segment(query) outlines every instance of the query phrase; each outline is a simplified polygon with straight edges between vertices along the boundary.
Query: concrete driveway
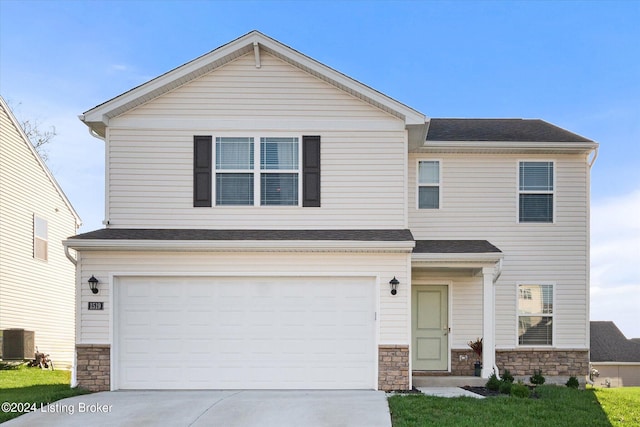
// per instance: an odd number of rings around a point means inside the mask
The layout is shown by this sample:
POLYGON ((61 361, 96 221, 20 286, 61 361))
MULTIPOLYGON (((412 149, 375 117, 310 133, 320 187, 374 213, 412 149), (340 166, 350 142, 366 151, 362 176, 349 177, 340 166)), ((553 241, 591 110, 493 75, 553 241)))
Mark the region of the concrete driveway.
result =
POLYGON ((27 426, 31 427, 40 426, 130 426, 141 427, 154 425, 171 426, 238 426, 282 427, 289 426, 347 426, 390 427, 391 421, 385 393, 377 391, 216 391, 126 391, 104 392, 70 398, 55 402, 36 412, 28 413, 6 423, 2 427, 27 426))

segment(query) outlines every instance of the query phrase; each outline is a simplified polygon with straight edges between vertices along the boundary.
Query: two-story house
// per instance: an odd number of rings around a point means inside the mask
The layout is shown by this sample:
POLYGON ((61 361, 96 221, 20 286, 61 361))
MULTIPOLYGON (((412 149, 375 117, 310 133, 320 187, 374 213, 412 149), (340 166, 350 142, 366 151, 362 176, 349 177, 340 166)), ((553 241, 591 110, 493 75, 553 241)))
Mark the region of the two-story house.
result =
POLYGON ((426 372, 459 375, 473 374, 474 355, 466 343, 480 336, 484 341, 482 376, 504 367, 521 376, 541 367, 546 376, 587 374, 589 338, 589 160, 598 144, 540 120, 489 120, 433 119, 258 32, 254 31, 85 112, 80 118, 106 146, 106 228, 68 238, 64 245, 77 251, 77 384, 94 389, 410 389, 413 375, 426 372))
POLYGON ((72 234, 76 233, 81 221, 74 208, 37 152, 4 99, 0 98, 0 359, 34 359, 34 348, 50 354, 56 368, 71 369, 74 360, 75 348, 75 268, 66 257, 62 241, 72 234))

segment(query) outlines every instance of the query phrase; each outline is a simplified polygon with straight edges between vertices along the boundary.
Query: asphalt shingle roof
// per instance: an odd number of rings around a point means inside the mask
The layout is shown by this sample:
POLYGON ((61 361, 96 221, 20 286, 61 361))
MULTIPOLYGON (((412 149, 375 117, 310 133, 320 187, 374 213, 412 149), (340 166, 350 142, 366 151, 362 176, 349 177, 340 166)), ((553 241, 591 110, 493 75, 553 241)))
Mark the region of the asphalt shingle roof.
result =
POLYGON ((627 339, 614 323, 610 321, 590 321, 590 358, 591 362, 640 362, 640 343, 627 339))
POLYGON ((503 142, 507 141, 520 142, 594 142, 588 139, 539 119, 476 119, 442 118, 431 118, 426 140, 431 141, 488 141, 503 142))
POLYGON ((486 240, 417 240, 413 253, 500 253, 501 250, 486 240))
POLYGON ((405 229, 357 230, 223 230, 201 229, 114 229, 110 228, 97 230, 70 237, 70 239, 125 240, 290 240, 294 241, 303 240, 365 241, 413 241, 414 239, 410 231, 405 229))

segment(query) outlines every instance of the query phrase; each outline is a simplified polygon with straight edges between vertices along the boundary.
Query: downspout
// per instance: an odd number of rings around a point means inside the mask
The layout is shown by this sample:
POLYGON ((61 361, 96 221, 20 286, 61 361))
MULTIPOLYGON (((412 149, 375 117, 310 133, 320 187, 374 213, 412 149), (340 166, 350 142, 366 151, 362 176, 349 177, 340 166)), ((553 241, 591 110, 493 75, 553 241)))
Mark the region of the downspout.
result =
POLYGON ((594 154, 592 158, 589 162, 589 168, 591 169, 593 166, 598 156, 598 147, 596 146, 593 153, 595 153, 594 154))
MULTIPOLYGON (((499 258, 497 272, 493 280, 493 284, 496 285, 495 284, 500 277, 502 273, 503 269, 503 258, 499 258)), ((495 334, 494 337, 494 346, 493 350, 494 354, 494 359, 493 370, 498 380, 500 377, 499 370, 495 361, 496 361, 495 354, 495 334)), ((495 333, 495 321, 494 323, 494 335, 495 333)), ((495 297, 495 286, 494 288, 494 299, 495 297)), ((494 314, 495 316, 495 312, 494 310, 494 314)))
POLYGON ((88 128, 89 132, 91 136, 101 140, 104 142, 106 142, 106 138, 101 136, 97 133, 91 128, 88 128))
POLYGON ((64 251, 67 258, 71 261, 74 266, 77 266, 77 260, 71 255, 69 251, 69 247, 67 245, 63 245, 64 247, 64 251))
POLYGON ((503 265, 503 260, 501 257, 499 261, 498 260, 498 265, 497 272, 493 280, 494 285, 500 277, 502 273, 503 265))
MULTIPOLYGON (((83 113, 82 115, 78 115, 78 119, 88 126, 88 131, 91 136, 98 139, 102 140, 105 144, 105 153, 104 162, 108 163, 108 151, 106 136, 106 131, 104 136, 102 136, 95 131, 86 121, 85 123, 85 117, 83 113)), ((105 198, 105 219, 101 222, 105 225, 109 225, 108 214, 108 198, 105 198)), ((105 187, 108 187, 108 173, 105 177, 105 187)), ((105 192, 107 192, 109 188, 105 188, 105 192)), ((105 163, 105 169, 105 171, 107 167, 105 163)))

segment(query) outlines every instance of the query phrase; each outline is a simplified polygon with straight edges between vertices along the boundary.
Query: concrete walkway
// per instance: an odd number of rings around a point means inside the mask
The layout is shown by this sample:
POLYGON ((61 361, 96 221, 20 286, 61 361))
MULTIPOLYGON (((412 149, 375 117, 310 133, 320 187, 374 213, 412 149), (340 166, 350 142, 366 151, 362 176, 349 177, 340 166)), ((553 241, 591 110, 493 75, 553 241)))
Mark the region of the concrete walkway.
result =
POLYGON ((7 427, 26 426, 30 427, 73 426, 83 427, 92 426, 184 426, 267 427, 271 426, 284 427, 290 426, 329 427, 391 427, 390 413, 385 393, 381 391, 207 391, 128 391, 104 392, 64 399, 36 412, 28 413, 2 425, 7 427))
POLYGON ((459 387, 417 387, 421 392, 426 395, 442 397, 459 397, 463 396, 476 398, 481 399, 485 397, 472 392, 459 387))

